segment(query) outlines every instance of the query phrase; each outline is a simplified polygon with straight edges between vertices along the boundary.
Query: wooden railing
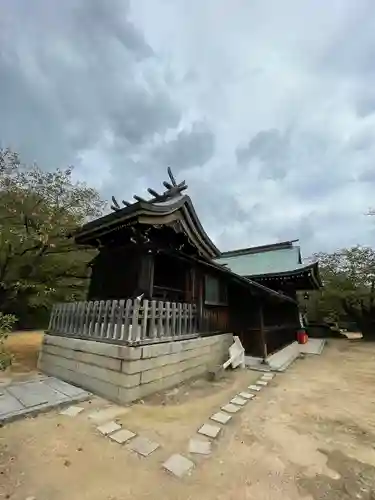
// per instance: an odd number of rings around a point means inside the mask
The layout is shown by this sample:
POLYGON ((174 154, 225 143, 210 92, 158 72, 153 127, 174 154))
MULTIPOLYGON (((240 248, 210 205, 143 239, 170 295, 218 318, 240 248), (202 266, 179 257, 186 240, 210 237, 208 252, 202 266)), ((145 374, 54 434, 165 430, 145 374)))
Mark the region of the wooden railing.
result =
POLYGON ((195 304, 177 303, 133 299, 123 300, 66 303, 56 304, 53 308, 48 329, 48 333, 70 337, 97 340, 130 345, 136 345, 153 343, 197 337, 197 312, 195 304))

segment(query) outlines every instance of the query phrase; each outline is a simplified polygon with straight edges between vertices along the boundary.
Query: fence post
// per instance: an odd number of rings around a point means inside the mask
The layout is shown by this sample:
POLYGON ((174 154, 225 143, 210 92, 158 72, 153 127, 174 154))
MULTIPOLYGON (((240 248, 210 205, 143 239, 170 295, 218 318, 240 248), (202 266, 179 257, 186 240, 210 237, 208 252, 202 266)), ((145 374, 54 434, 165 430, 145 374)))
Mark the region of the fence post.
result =
POLYGON ((106 338, 108 338, 108 331, 107 333, 108 327, 109 317, 111 310, 111 305, 112 301, 108 300, 105 302, 103 314, 104 312, 103 319, 103 327, 101 333, 101 337, 106 338))
POLYGON ((171 335, 174 337, 177 333, 176 323, 177 311, 177 305, 174 301, 172 304, 172 318, 171 331, 171 335))
POLYGON ((159 301, 158 304, 158 315, 157 332, 157 336, 158 338, 162 338, 164 336, 163 319, 163 313, 164 305, 162 301, 159 301))
POLYGON ((156 324, 156 301, 152 299, 151 304, 150 324, 149 328, 150 336, 151 338, 155 338, 157 337, 156 324))
POLYGON ((181 335, 182 325, 182 305, 180 302, 178 305, 178 322, 177 335, 181 335))
POLYGON ((116 322, 116 326, 114 334, 114 338, 117 339, 123 339, 123 330, 122 332, 123 327, 123 323, 124 317, 123 319, 124 313, 124 309, 125 301, 121 299, 118 303, 117 312, 116 322))
POLYGON ((138 320, 139 316, 140 302, 138 299, 134 299, 133 302, 132 320, 131 325, 131 332, 129 329, 129 333, 128 338, 130 342, 134 342, 133 341, 138 339, 139 335, 139 327, 138 320))
POLYGON ((148 325, 148 318, 149 302, 146 298, 143 301, 143 310, 142 325, 140 330, 141 330, 140 335, 140 339, 144 339, 148 337, 148 329, 147 331, 148 325))
POLYGON ((96 320, 95 331, 95 337, 100 337, 101 335, 102 323, 102 319, 104 306, 105 302, 101 300, 99 303, 99 307, 96 320))
POLYGON ((170 337, 171 336, 170 331, 170 319, 171 321, 170 312, 170 302, 166 302, 165 307, 165 333, 166 337, 170 337))
POLYGON ((109 327, 107 333, 107 338, 113 339, 114 337, 115 324, 116 320, 116 315, 118 307, 118 301, 116 300, 112 300, 111 303, 111 312, 109 320, 109 327))
POLYGON ((89 332, 89 334, 92 338, 95 334, 96 322, 97 311, 99 306, 99 302, 94 300, 93 305, 91 312, 91 318, 89 332))

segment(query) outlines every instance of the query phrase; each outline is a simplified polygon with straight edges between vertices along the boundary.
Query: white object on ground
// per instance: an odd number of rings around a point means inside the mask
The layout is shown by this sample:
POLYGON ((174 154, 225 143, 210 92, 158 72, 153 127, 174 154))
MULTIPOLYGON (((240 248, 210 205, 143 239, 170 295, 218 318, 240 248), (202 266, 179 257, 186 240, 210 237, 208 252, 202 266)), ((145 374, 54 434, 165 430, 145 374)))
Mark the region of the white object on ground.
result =
POLYGON ((248 400, 243 398, 239 396, 235 396, 230 402, 230 403, 235 404, 240 406, 244 406, 247 402, 248 400))
POLYGON ((257 391, 259 392, 261 389, 261 387, 256 385, 251 385, 247 387, 249 388, 247 389, 257 391))
POLYGON ((229 413, 237 413, 239 410, 240 412, 241 407, 233 404, 231 403, 229 403, 220 408, 229 413))
POLYGON ((163 467, 170 472, 176 476, 180 478, 185 475, 190 473, 194 467, 194 463, 190 460, 183 456, 178 454, 174 454, 167 461, 163 463, 163 467))
POLYGON ((120 444, 122 444, 128 441, 134 437, 136 436, 136 434, 126 429, 122 429, 120 430, 115 432, 111 434, 110 434, 109 438, 120 444))
POLYGON ((238 336, 234 336, 234 343, 230 346, 229 351, 229 358, 223 365, 224 371, 231 364, 233 369, 241 365, 241 369, 245 367, 245 351, 240 340, 238 336))
POLYGON ((219 426, 217 426, 209 424, 204 424, 198 431, 198 433, 206 436, 212 438, 216 438, 219 433, 221 429, 219 426))
POLYGON ((210 417, 210 419, 216 422, 223 424, 225 424, 230 421, 232 417, 231 416, 221 412, 218 412, 216 413, 210 417))
POLYGON ((71 406, 61 411, 60 414, 63 415, 71 417, 75 417, 85 409, 82 407, 75 406, 71 406))
POLYGON ((121 425, 120 425, 113 421, 107 423, 97 427, 97 430, 103 434, 106 435, 110 434, 121 429, 121 425))
POLYGON ((255 396, 254 394, 247 392, 240 392, 239 395, 242 398, 249 400, 254 398, 255 396))

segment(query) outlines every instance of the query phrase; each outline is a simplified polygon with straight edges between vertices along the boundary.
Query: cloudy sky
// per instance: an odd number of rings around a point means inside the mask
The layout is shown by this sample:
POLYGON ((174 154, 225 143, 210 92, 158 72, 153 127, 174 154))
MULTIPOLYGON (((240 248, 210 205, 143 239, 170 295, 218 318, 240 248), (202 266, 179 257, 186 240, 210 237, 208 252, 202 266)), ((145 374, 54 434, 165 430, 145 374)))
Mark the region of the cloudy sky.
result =
POLYGON ((159 188, 170 164, 178 180, 186 179, 195 207, 207 232, 222 250, 299 238, 304 255, 358 243, 375 245, 375 220, 364 215, 375 202, 375 1, 367 0, 0 0, 0 145, 20 151, 23 161, 37 161, 43 169, 75 164, 77 177, 98 188, 104 197, 131 198, 133 193, 142 194, 147 187, 159 188))

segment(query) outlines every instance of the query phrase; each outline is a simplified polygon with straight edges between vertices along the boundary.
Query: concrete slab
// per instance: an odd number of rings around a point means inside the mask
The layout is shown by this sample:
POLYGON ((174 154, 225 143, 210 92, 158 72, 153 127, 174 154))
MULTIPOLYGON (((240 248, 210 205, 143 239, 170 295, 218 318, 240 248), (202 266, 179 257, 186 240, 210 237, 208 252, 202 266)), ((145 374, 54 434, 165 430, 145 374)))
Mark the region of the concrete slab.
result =
POLYGON ((120 444, 122 444, 128 441, 136 436, 136 434, 126 429, 122 429, 120 430, 115 432, 109 435, 109 438, 116 442, 120 444))
POLYGON ((266 380, 259 380, 255 383, 258 385, 262 386, 266 386, 268 385, 268 381, 266 380))
POLYGON ((255 396, 254 394, 247 392, 243 392, 239 393, 239 395, 241 398, 247 399, 245 400, 250 400, 254 398, 255 396))
POLYGON ((71 385, 62 382, 61 390, 63 388, 64 392, 58 391, 56 382, 61 382, 54 378, 45 376, 41 377, 30 376, 30 380, 19 382, 13 382, 5 388, 1 388, 0 393, 0 423, 3 424, 25 416, 34 416, 38 414, 63 405, 75 403, 89 398, 90 394, 84 390, 71 386, 72 390, 66 389, 71 385), (67 392, 73 394, 68 397, 67 392))
POLYGON ((261 389, 261 387, 256 385, 250 385, 249 384, 248 389, 251 390, 259 392, 261 389))
POLYGON ((104 423, 110 420, 112 420, 125 413, 129 412, 129 409, 124 407, 118 406, 112 406, 111 406, 97 410, 89 414, 88 418, 95 423, 98 424, 104 423))
POLYGON ((263 375, 262 375, 261 379, 264 380, 272 380, 275 376, 275 374, 273 373, 267 373, 263 375))
POLYGON ((228 423, 231 419, 232 417, 222 412, 218 412, 213 415, 209 418, 212 420, 219 423, 224 424, 228 423))
POLYGON ((113 421, 109 422, 108 422, 97 427, 97 430, 104 435, 107 435, 112 433, 121 429, 121 425, 120 425, 113 421))
POLYGON ((293 342, 284 348, 268 357, 267 362, 271 369, 275 371, 285 371, 300 355, 300 346, 297 342, 293 342))
POLYGON ((140 436, 135 438, 127 445, 128 449, 129 449, 145 457, 149 456, 152 453, 160 446, 158 443, 149 440, 143 437, 140 437, 140 436))
POLYGON ((234 405, 234 404, 229 403, 220 408, 228 413, 232 413, 232 414, 236 413, 241 410, 241 407, 239 406, 234 405))
POLYGON ((189 444, 189 453, 195 454, 206 455, 210 455, 211 453, 211 442, 207 440, 194 439, 190 439, 189 444))
POLYGON ((301 353, 310 354, 320 355, 321 354, 323 349, 326 342, 326 340, 324 339, 319 339, 309 338, 308 342, 305 344, 301 344, 299 345, 300 351, 301 353))
POLYGON ((45 378, 44 382, 53 389, 69 397, 74 397, 79 396, 87 392, 83 390, 83 389, 70 384, 58 379, 54 377, 48 377, 46 378, 45 378))
POLYGON ((243 398, 239 396, 235 396, 230 402, 230 403, 235 404, 240 406, 244 406, 247 402, 248 400, 243 398))
POLYGON ((180 478, 188 474, 192 471, 194 467, 194 463, 190 460, 183 456, 178 454, 174 454, 167 461, 163 463, 163 467, 174 475, 180 478))
POLYGON ((6 416, 8 414, 16 412, 24 409, 24 407, 17 398, 16 398, 12 395, 5 389, 3 389, 0 395, 0 417, 6 416))
POLYGON ((38 405, 43 404, 48 402, 49 398, 56 399, 56 398, 61 400, 64 399, 63 395, 42 383, 44 382, 30 382, 19 384, 12 385, 7 388, 10 394, 17 398, 21 403, 25 407, 29 407, 38 405))
POLYGON ((211 438, 216 438, 220 432, 221 428, 219 426, 208 424, 204 424, 198 431, 198 433, 211 438))
POLYGON ((75 406, 71 406, 67 408, 60 412, 61 415, 63 415, 71 417, 75 417, 83 411, 85 409, 82 407, 75 406))

